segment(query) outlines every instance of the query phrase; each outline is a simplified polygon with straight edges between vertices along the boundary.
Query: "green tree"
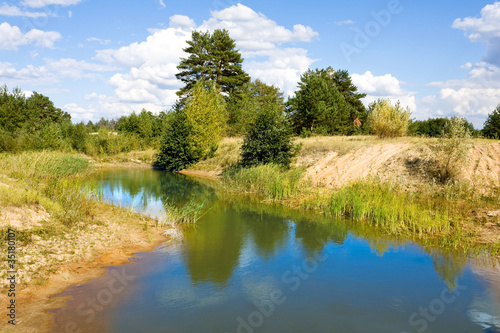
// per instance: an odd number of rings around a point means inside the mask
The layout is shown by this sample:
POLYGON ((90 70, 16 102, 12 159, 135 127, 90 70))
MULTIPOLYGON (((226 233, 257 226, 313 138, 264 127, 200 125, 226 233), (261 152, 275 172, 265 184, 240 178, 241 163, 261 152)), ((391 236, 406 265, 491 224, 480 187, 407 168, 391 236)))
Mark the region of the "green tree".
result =
POLYGON ((230 94, 250 80, 248 75, 244 72, 241 66, 243 59, 240 53, 236 48, 235 42, 230 36, 228 31, 217 29, 213 33, 193 31, 191 40, 187 42, 189 46, 183 50, 190 55, 188 58, 182 58, 177 68, 181 71, 175 76, 186 84, 184 87, 177 92, 179 96, 186 97, 198 81, 203 80, 209 85, 214 81, 218 86, 222 92, 230 94))
POLYGON ((197 82, 192 91, 192 96, 186 100, 184 110, 187 116, 188 121, 192 127, 192 133, 191 137, 193 147, 197 155, 203 158, 216 150, 220 141, 225 133, 225 128, 227 121, 226 109, 224 99, 218 87, 212 83, 207 89, 204 80, 197 82))
POLYGON ((408 129, 411 112, 410 112, 409 108, 404 109, 401 106, 399 101, 393 106, 389 99, 380 99, 377 101, 372 103, 370 106, 369 122, 371 131, 376 135, 382 138, 391 137, 398 137, 406 135, 408 129))
POLYGON ((159 153, 156 158, 155 166, 170 171, 178 171, 183 169, 194 163, 199 159, 194 150, 192 143, 192 127, 189 123, 186 113, 182 109, 177 109, 170 113, 166 122, 166 126, 159 153))
POLYGON ((500 138, 500 103, 495 110, 491 113, 489 114, 487 119, 484 124, 483 133, 484 136, 486 137, 498 139, 500 138))
POLYGON ((325 69, 309 70, 301 76, 298 90, 295 97, 290 99, 288 105, 289 105, 288 112, 297 133, 306 132, 321 134, 351 134, 356 130, 351 120, 356 111, 346 100, 338 88, 334 79, 335 71, 331 68, 325 69))
POLYGON ((361 100, 362 98, 366 97, 366 93, 359 93, 357 88, 352 82, 352 80, 347 70, 338 70, 334 72, 332 76, 335 86, 343 96, 347 103, 352 107, 352 111, 350 119, 353 123, 357 117, 363 125, 366 122, 368 115, 366 108, 361 100))
POLYGON ((231 96, 227 103, 228 117, 228 126, 229 134, 232 135, 244 134, 248 132, 249 127, 255 120, 258 111, 263 105, 270 104, 275 104, 284 111, 285 106, 283 94, 277 87, 266 84, 259 80, 254 81, 256 82, 249 82, 242 87, 240 94, 231 96))
POLYGON ((282 110, 278 105, 269 103, 263 106, 258 112, 255 120, 245 138, 241 148, 241 164, 245 167, 250 167, 262 164, 276 164, 285 167, 289 167, 292 158, 298 150, 292 142, 292 137, 290 127, 287 119, 283 114, 282 110))

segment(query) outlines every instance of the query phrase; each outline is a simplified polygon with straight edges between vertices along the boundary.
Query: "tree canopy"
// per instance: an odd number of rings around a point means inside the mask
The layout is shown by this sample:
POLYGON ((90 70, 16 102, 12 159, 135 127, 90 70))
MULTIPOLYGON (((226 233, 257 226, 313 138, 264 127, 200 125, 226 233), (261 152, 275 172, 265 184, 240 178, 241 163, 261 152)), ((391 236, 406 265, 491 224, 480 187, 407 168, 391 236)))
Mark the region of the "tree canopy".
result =
POLYGON ((356 130, 353 122, 360 114, 366 112, 356 101, 364 95, 354 93, 358 90, 352 83, 346 71, 335 72, 331 67, 324 69, 308 70, 301 77, 295 97, 290 99, 288 103, 288 112, 297 133, 306 132, 321 134, 353 134, 356 130), (348 97, 349 103, 344 96, 344 94, 348 97))
POLYGON ((489 114, 487 119, 484 124, 483 133, 483 135, 490 138, 494 138, 499 139, 500 137, 500 103, 495 110, 493 112, 489 114))
POLYGON ((205 32, 193 31, 191 40, 187 42, 189 46, 183 50, 190 55, 188 58, 182 58, 178 67, 179 73, 175 76, 186 84, 178 92, 178 96, 185 97, 198 81, 202 80, 208 84, 215 82, 224 93, 232 93, 236 89, 242 86, 250 80, 249 76, 244 72, 241 66, 243 61, 240 52, 236 48, 235 42, 230 36, 228 31, 224 29, 217 29, 213 33, 205 32))

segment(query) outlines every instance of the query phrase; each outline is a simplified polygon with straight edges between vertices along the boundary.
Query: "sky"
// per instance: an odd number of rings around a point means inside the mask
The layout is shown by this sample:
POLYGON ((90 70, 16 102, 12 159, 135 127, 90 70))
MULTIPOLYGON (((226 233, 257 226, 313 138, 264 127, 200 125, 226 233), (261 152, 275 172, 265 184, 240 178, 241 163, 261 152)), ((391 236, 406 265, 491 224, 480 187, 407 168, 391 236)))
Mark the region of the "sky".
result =
POLYGON ((365 105, 380 98, 399 100, 411 109, 413 119, 462 115, 480 130, 487 116, 500 102, 500 2, 476 0, 375 0, 325 1, 271 0, 185 0, 181 1, 159 0, 125 1, 99 0, 0 0, 0 85, 6 84, 9 89, 20 87, 28 97, 34 91, 49 96, 56 106, 71 114, 73 122, 115 118, 145 109, 156 113, 170 109, 176 99, 176 92, 183 84, 175 78, 180 58, 188 56, 183 50, 193 30, 210 31, 221 28, 227 29, 244 58, 243 68, 251 77, 277 86, 288 96, 293 96, 301 75, 308 69, 324 68, 347 69, 361 92, 366 93, 365 105))

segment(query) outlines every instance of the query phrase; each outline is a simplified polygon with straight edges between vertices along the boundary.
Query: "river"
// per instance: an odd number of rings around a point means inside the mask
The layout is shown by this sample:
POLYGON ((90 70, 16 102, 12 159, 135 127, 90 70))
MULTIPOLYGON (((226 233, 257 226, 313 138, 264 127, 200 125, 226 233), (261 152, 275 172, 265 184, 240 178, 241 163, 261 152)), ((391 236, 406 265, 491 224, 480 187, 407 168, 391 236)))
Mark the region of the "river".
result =
POLYGON ((161 246, 150 252, 138 253, 128 265, 109 267, 105 275, 86 284, 68 288, 61 296, 71 296, 65 307, 55 310, 55 332, 108 332, 131 333, 236 332, 240 333, 271 332, 500 332, 500 271, 485 258, 472 258, 429 244, 423 245, 385 235, 356 221, 328 218, 312 212, 302 212, 260 202, 255 198, 229 193, 206 181, 200 181, 180 175, 152 170, 112 170, 103 172, 98 181, 104 200, 129 208, 162 220, 165 214, 164 203, 182 205, 188 202, 204 203, 204 215, 195 225, 183 228, 181 240, 161 246))

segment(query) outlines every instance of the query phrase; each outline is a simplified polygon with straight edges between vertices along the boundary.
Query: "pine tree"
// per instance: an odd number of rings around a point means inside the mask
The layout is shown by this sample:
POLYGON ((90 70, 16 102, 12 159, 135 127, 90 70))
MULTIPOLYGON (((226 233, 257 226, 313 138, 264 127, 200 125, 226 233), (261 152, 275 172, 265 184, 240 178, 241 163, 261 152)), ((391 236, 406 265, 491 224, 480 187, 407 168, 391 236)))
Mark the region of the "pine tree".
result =
POLYGON ((198 156, 196 155, 192 145, 192 140, 191 136, 192 132, 192 127, 188 121, 187 116, 183 110, 174 110, 168 117, 166 124, 165 135, 163 136, 159 154, 156 158, 155 166, 169 171, 179 171, 194 163, 198 160, 198 156))
POLYGON ((483 135, 486 137, 499 139, 500 137, 500 103, 495 110, 490 114, 489 114, 487 119, 485 123, 484 122, 483 135))
POLYGON ((243 59, 240 53, 236 48, 235 42, 229 35, 229 31, 217 29, 213 33, 193 31, 192 36, 192 40, 188 41, 189 46, 183 50, 189 54, 189 58, 182 58, 178 67, 176 67, 181 71, 175 76, 186 85, 177 92, 179 96, 186 97, 197 82, 201 80, 205 81, 208 86, 211 82, 215 82, 224 93, 232 93, 238 88, 242 86, 249 81, 249 77, 243 70, 241 66, 243 59))

